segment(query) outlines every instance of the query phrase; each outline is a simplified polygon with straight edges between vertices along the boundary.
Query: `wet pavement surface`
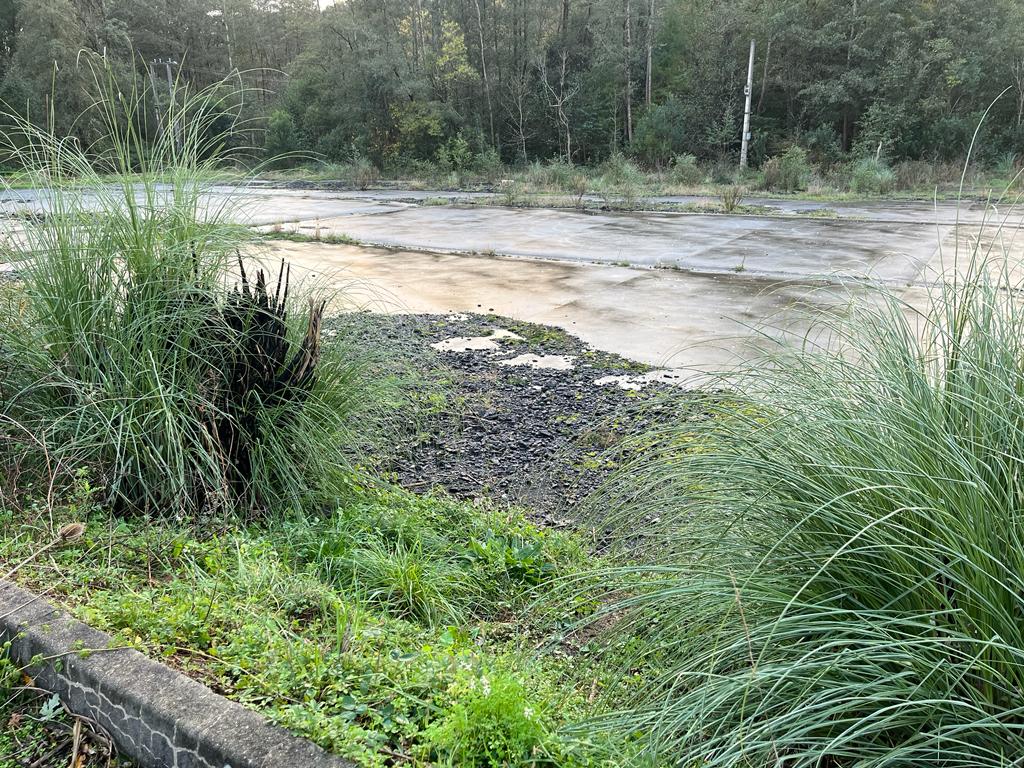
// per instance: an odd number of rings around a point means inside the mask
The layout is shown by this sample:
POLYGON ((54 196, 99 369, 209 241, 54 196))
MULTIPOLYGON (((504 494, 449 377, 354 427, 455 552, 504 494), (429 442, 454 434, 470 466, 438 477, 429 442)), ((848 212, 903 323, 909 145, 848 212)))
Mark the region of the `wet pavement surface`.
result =
POLYGON ((909 283, 931 259, 939 244, 934 227, 928 225, 764 217, 654 213, 593 213, 558 210, 473 207, 427 207, 413 206, 386 212, 357 213, 296 223, 284 230, 312 236, 344 235, 372 245, 435 250, 681 269, 709 273, 743 271, 762 276, 787 277, 813 277, 838 274, 909 283))
POLYGON ((724 368, 757 354, 780 338, 807 332, 812 318, 843 306, 851 292, 863 291, 861 281, 843 283, 769 279, 738 272, 712 275, 560 261, 515 259, 270 240, 258 256, 269 265, 287 259, 297 282, 340 295, 337 309, 365 309, 386 313, 492 313, 520 320, 558 326, 597 348, 650 364, 689 369, 696 373, 724 368))
MULTIPOLYGON (((331 184, 294 182, 300 188, 212 186, 205 202, 208 209, 269 231, 293 232, 312 237, 347 236, 366 244, 401 248, 684 269, 703 273, 742 272, 768 277, 811 278, 841 274, 890 282, 912 282, 931 261, 958 222, 968 229, 1001 222, 1006 230, 1021 228, 1024 210, 999 208, 978 202, 877 201, 828 203, 793 199, 749 198, 745 202, 778 215, 733 215, 655 211, 622 212, 468 205, 495 197, 492 193, 395 190, 347 190, 306 188, 331 184), (467 204, 439 205, 425 204, 439 198, 467 204), (801 215, 824 211, 835 219, 801 215)), ((47 211, 53 204, 49 190, 10 190, 0 193, 0 217, 47 211)), ((665 196, 643 200, 641 204, 706 204, 710 199, 697 196, 665 196)), ((102 192, 92 192, 97 205, 102 205, 102 192)))
MULTIPOLYGON (((843 200, 839 201, 809 200, 792 197, 768 197, 754 193, 743 197, 742 203, 779 216, 824 214, 841 218, 928 224, 928 225, 991 222, 1008 214, 1020 221, 1013 207, 967 199, 960 203, 948 200, 843 200)), ((352 204, 423 203, 427 201, 468 202, 501 201, 502 196, 492 191, 453 191, 390 189, 356 190, 344 182, 323 182, 293 181, 279 184, 261 184, 252 189, 254 196, 292 201, 306 199, 319 204, 327 200, 351 200, 352 204)), ((720 198, 704 195, 657 195, 640 197, 637 204, 639 208, 667 205, 691 206, 720 205, 720 198)), ((597 195, 584 195, 582 200, 592 204, 604 204, 604 198, 597 195)), ((566 195, 548 197, 565 201, 566 195)), ((546 196, 538 196, 542 202, 546 196)))
MULTIPOLYGON (((337 189, 319 182, 282 187, 211 187, 207 205, 273 235, 293 232, 314 240, 344 235, 358 240, 364 247, 268 240, 261 256, 274 260, 285 256, 305 275, 363 297, 367 306, 391 312, 490 312, 565 328, 596 347, 650 363, 707 370, 749 358, 781 335, 804 333, 810 325, 808 314, 834 310, 872 281, 912 295, 947 267, 955 248, 968 252, 978 241, 1019 254, 1023 248, 1022 210, 994 209, 981 203, 882 201, 827 203, 789 199, 748 198, 745 203, 772 208, 777 216, 658 212, 617 212, 473 205, 489 193, 337 189), (428 205, 435 197, 447 197, 457 204, 428 205), (982 223, 988 217, 1004 222, 1003 230, 982 223), (802 215, 828 208, 831 218, 802 215)), ((47 191, 13 190, 0 195, 0 216, 47 210, 47 191)), ((652 202, 699 203, 707 198, 674 196, 652 202)), ((7 234, 18 232, 18 218, 0 222, 7 234)))

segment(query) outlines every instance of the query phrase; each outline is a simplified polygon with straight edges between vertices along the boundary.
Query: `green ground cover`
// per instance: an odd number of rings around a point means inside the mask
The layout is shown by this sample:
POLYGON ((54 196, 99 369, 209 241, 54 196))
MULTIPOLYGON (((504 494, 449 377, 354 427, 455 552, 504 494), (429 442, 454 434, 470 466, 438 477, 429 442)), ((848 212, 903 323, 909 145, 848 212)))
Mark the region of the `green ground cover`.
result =
MULTIPOLYGON (((102 215, 72 187, 57 184, 52 214, 26 224, 25 244, 10 246, 25 266, 0 318, 0 570, 93 624, 362 765, 736 768, 745 766, 1007 768, 1024 755, 1024 527, 1024 317, 1017 268, 992 253, 961 254, 961 273, 918 306, 883 293, 809 337, 715 383, 696 412, 684 407, 651 423, 590 508, 593 539, 537 527, 518 509, 399 491, 373 475, 393 422, 417 429, 408 401, 444 411, 446 395, 431 390, 432 375, 396 387, 344 338, 322 345, 323 296, 287 313, 286 283, 254 277, 233 290, 223 280, 249 233, 201 209, 202 173, 219 145, 202 100, 186 109, 196 133, 181 146, 164 132, 154 144, 140 137, 139 105, 119 93, 109 99, 112 151, 98 158, 28 123, 8 147, 39 180, 93 177, 105 196, 102 215), (114 164, 123 183, 107 189, 95 167, 114 164)), ((9 716, 2 744, 45 750, 56 704, 31 700, 31 683, 0 661, 0 697, 9 716)), ((772 169, 780 188, 805 184, 806 158, 789 150, 772 169)), ((621 190, 634 172, 618 160, 602 172, 621 190)), ((862 189, 884 181, 885 169, 864 166, 862 189)))
MULTIPOLYGON (((915 161, 891 165, 870 159, 829 166, 815 165, 798 146, 766 162, 761 168, 742 171, 737 166, 699 165, 686 156, 660 169, 649 168, 623 155, 616 155, 599 165, 572 165, 560 160, 526 165, 479 169, 470 165, 455 171, 418 164, 411 173, 399 168, 386 173, 376 170, 367 175, 365 162, 349 163, 309 162, 294 168, 261 171, 260 177, 269 181, 339 182, 353 189, 388 188, 448 191, 493 191, 495 196, 476 203, 545 207, 636 207, 642 198, 676 195, 701 195, 715 201, 698 209, 719 213, 727 207, 719 202, 737 187, 748 197, 791 199, 825 202, 872 200, 945 200, 998 198, 1021 190, 1020 169, 1016 163, 990 165, 915 161)), ((448 204, 446 197, 429 198, 433 204, 448 204)))
MULTIPOLYGON (((594 643, 580 640, 573 627, 597 607, 595 595, 551 590, 562 578, 579 579, 590 558, 586 542, 571 534, 544 531, 515 509, 401 492, 373 474, 397 424, 414 429, 419 407, 436 408, 445 395, 375 365, 373 351, 357 349, 338 332, 321 333, 327 295, 298 294, 283 264, 279 275, 247 274, 238 254, 253 235, 232 222, 230 204, 210 211, 202 196, 225 144, 213 126, 223 113, 225 89, 184 95, 180 106, 185 135, 145 137, 144 93, 108 92, 93 108, 110 129, 100 155, 23 120, 0 138, 35 186, 53 185, 47 217, 25 220, 23 236, 2 249, 21 264, 17 282, 6 285, 0 335, 0 573, 56 601, 116 639, 181 669, 293 731, 364 765, 581 766, 613 764, 629 749, 628 738, 590 740, 565 730, 601 708, 623 687, 596 659, 594 643), (68 538, 58 533, 69 523, 85 523, 85 535, 68 538)), ((8 664, 0 696, 12 700, 21 693, 8 664)), ((106 63, 90 60, 101 83, 106 63)))
POLYGON ((226 519, 202 528, 153 519, 116 519, 93 502, 94 492, 83 473, 70 500, 53 511, 40 507, 3 512, 0 562, 13 562, 48 542, 52 528, 72 520, 87 520, 85 536, 19 569, 16 580, 66 606, 81 619, 112 634, 116 643, 136 648, 181 670, 330 750, 370 767, 394 764, 481 766, 526 765, 579 766, 615 765, 627 745, 569 737, 561 730, 607 707, 626 683, 598 659, 596 645, 573 630, 577 622, 595 609, 595 601, 578 593, 540 600, 557 580, 578 577, 591 560, 578 536, 539 529, 516 511, 384 488, 366 488, 323 516, 292 518, 256 527, 226 519))

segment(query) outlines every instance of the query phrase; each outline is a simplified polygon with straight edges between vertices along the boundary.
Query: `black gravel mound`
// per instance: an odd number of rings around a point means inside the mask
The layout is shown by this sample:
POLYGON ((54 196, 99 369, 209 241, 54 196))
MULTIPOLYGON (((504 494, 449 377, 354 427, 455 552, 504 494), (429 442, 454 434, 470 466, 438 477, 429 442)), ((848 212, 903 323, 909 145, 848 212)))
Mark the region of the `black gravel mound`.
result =
POLYGON ((574 509, 628 456, 619 449, 627 436, 640 434, 659 421, 699 407, 700 395, 673 384, 650 384, 640 391, 626 391, 613 384, 598 386, 593 382, 606 375, 640 374, 649 368, 616 355, 600 352, 559 329, 488 315, 408 315, 386 316, 362 313, 339 316, 328 321, 326 335, 344 339, 371 354, 380 374, 403 382, 396 410, 402 420, 395 443, 381 453, 381 466, 404 486, 421 492, 438 486, 461 498, 491 497, 530 508, 548 525, 569 525, 575 520, 574 509), (497 327, 522 335, 523 340, 501 339, 499 352, 438 352, 430 345, 449 338, 487 336, 497 327), (525 353, 573 356, 576 367, 566 371, 501 365, 499 361, 525 353))

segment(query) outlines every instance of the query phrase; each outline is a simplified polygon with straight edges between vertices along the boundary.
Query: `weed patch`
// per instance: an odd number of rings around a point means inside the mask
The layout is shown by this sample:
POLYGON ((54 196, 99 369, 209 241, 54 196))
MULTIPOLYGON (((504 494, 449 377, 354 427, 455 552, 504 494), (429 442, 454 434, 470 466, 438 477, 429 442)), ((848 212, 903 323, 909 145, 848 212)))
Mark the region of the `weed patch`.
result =
POLYGON ((65 709, 58 697, 35 687, 35 681, 20 670, 6 656, 10 644, 0 643, 0 766, 32 766, 36 768, 66 768, 70 765, 86 767, 103 765, 112 768, 132 768, 132 763, 117 758, 116 753, 106 736, 96 731, 88 721, 76 718, 65 709))
POLYGON ((302 243, 320 243, 334 245, 359 245, 360 241, 342 233, 333 233, 325 234, 321 233, 307 234, 295 231, 272 230, 263 232, 263 237, 274 240, 281 240, 302 243))
MULTIPOLYGON (((366 491, 332 514, 281 521, 268 527, 241 526, 206 535, 189 527, 120 520, 94 509, 89 515, 86 536, 20 571, 17 578, 30 587, 46 586, 81 619, 176 667, 299 734, 364 766, 385 766, 397 759, 440 765, 603 765, 596 748, 562 734, 562 727, 593 712, 592 688, 604 685, 602 669, 560 650, 568 621, 593 609, 592 598, 555 604, 536 601, 553 580, 580 573, 588 555, 574 535, 540 530, 515 511, 392 490, 366 491)), ((48 513, 6 513, 0 560, 45 538, 48 513)), ((57 525, 71 513, 64 507, 54 515, 57 525)))

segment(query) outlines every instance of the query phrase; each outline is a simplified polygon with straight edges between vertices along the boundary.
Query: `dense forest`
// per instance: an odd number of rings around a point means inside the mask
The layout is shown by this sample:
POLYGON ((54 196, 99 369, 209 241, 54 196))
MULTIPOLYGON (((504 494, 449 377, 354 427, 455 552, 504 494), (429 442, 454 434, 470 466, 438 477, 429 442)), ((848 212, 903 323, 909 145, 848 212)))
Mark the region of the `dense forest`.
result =
POLYGON ((754 165, 796 143, 825 165, 851 153, 893 159, 951 160, 963 157, 982 114, 1002 91, 979 141, 983 157, 996 160, 1024 147, 1024 8, 1020 0, 478 0, 154 0, 0 0, 0 97, 13 108, 37 116, 52 113, 56 129, 88 139, 89 120, 77 118, 89 101, 90 79, 79 52, 94 50, 126 77, 168 78, 202 87, 232 75, 247 87, 246 113, 265 129, 257 133, 270 152, 307 151, 339 162, 362 156, 385 168, 441 160, 453 165, 480 156, 511 162, 562 157, 573 163, 594 163, 620 151, 657 168, 683 153, 710 161, 735 157, 739 150, 749 43, 756 40, 751 156, 754 165))

